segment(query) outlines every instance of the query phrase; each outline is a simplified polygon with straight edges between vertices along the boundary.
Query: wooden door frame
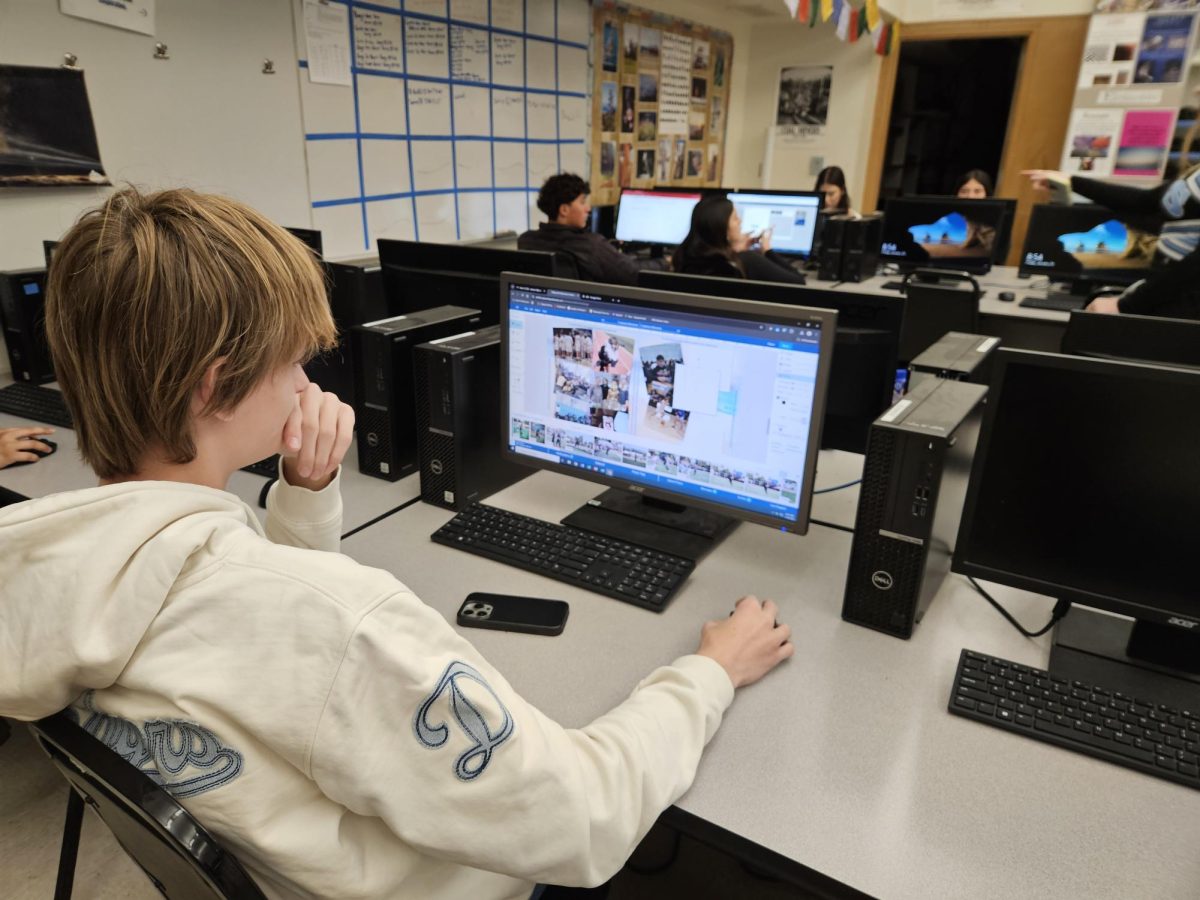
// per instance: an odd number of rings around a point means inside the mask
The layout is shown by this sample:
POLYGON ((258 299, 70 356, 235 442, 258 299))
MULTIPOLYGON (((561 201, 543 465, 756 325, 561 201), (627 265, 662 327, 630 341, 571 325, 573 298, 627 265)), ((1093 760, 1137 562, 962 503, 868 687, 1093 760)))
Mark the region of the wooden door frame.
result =
MULTIPOLYGON (((1079 64, 1090 15, 918 23, 902 26, 901 45, 906 42, 967 39, 1022 38, 1025 42, 1015 82, 1005 141, 996 182, 996 195, 1019 200, 1009 263, 1019 255, 1031 205, 1037 198, 1019 172, 1027 168, 1059 169, 1073 101, 1079 64), (1047 84, 1035 70, 1046 64, 1047 54, 1071 60, 1072 76, 1069 83, 1047 84)), ((874 110, 862 205, 863 211, 877 208, 900 55, 899 48, 882 60, 874 110)))

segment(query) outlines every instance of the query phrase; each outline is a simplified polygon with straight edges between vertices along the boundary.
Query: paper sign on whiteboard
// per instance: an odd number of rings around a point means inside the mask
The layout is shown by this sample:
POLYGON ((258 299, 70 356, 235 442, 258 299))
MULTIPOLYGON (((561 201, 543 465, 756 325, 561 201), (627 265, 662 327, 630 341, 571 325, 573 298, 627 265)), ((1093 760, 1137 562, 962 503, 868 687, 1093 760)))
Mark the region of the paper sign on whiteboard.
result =
POLYGON ((314 0, 304 0, 304 26, 306 39, 309 79, 311 83, 333 84, 347 86, 351 84, 350 46, 348 8, 340 4, 322 4, 314 0))
POLYGON ((101 23, 147 35, 153 35, 155 31, 155 0, 60 0, 60 13, 101 23))

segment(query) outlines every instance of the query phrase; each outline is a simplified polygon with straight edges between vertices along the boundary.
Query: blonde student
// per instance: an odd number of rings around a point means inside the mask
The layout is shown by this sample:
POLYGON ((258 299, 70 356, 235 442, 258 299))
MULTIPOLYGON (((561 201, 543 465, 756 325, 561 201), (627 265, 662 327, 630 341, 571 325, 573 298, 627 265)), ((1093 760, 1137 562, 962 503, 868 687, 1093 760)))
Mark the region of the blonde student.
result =
POLYGON ((12 505, 0 511, 0 715, 29 721, 68 707, 85 728, 158 781, 231 849, 270 897, 526 898, 536 882, 594 886, 614 874, 660 813, 685 791, 737 688, 755 682, 794 651, 774 602, 742 597, 730 618, 703 626, 698 650, 648 673, 623 703, 582 729, 565 729, 526 702, 467 640, 388 572, 364 567, 337 552, 341 530, 340 467, 354 427, 350 409, 306 379, 301 363, 335 339, 320 271, 299 241, 239 202, 180 189, 146 194, 124 189, 81 219, 60 242, 47 290, 47 336, 82 454, 98 475, 99 486, 12 505), (225 487, 231 472, 276 450, 284 453, 279 479, 267 497, 267 525, 225 487))

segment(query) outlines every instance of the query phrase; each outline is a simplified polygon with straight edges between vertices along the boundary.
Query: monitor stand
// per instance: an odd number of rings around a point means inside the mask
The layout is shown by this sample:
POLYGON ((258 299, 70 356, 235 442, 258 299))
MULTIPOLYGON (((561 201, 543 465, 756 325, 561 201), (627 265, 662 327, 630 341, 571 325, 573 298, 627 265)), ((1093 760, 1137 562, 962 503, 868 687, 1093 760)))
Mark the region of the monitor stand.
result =
POLYGON ((626 489, 611 488, 562 519, 562 524, 633 543, 696 561, 711 549, 730 531, 736 520, 731 517, 650 497, 626 489))
POLYGON ((1052 674, 1073 680, 1078 679, 1133 697, 1163 703, 1200 713, 1200 634, 1192 634, 1181 628, 1106 614, 1074 605, 1067 615, 1056 625, 1049 665, 1052 674))

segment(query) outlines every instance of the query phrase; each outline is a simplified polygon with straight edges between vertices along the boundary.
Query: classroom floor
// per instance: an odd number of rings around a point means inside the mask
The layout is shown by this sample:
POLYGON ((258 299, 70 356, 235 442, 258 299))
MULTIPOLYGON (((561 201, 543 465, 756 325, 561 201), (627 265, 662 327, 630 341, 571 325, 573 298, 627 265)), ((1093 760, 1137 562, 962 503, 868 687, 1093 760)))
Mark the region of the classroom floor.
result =
MULTIPOLYGON (((46 900, 53 897, 67 793, 66 783, 37 747, 24 725, 14 725, 11 736, 0 748, 0 895, 7 900, 46 900)), ((656 829, 642 844, 626 868, 609 884, 607 892, 582 893, 602 900, 724 900, 748 898, 759 900, 802 900, 819 896, 757 875, 738 860, 673 832, 656 829)), ((72 900, 157 900, 161 897, 96 816, 85 810, 72 900)))

